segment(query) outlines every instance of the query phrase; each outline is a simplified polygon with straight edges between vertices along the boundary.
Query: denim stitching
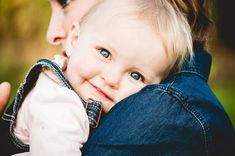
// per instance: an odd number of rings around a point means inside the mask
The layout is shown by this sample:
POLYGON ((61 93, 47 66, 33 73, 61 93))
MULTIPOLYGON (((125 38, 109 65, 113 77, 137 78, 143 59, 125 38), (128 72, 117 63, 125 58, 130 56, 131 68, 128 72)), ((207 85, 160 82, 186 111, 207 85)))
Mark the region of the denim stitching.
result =
POLYGON ((72 87, 68 83, 65 78, 65 74, 64 76, 63 72, 58 72, 60 71, 60 67, 55 63, 52 63, 51 61, 43 59, 44 60, 39 60, 39 61, 38 63, 42 65, 43 68, 47 67, 51 69, 55 75, 57 75, 62 82, 63 86, 68 87, 66 88, 72 89, 72 87), (45 61, 47 62, 44 62, 45 61))
POLYGON ((201 126, 203 131, 204 136, 204 140, 205 148, 206 155, 208 155, 208 149, 207 136, 206 129, 204 125, 203 119, 201 119, 201 117, 199 116, 202 116, 197 113, 199 112, 194 111, 188 107, 190 107, 191 106, 187 103, 182 102, 187 100, 186 99, 184 96, 183 97, 179 90, 178 92, 176 91, 175 91, 172 89, 165 90, 160 88, 156 88, 152 91, 157 90, 166 92, 171 96, 173 96, 179 100, 179 101, 182 105, 188 112, 194 116, 201 126))
MULTIPOLYGON (((19 107, 19 102, 21 98, 22 100, 23 96, 22 94, 23 88, 26 84, 27 78, 29 76, 29 72, 35 67, 37 66, 37 64, 33 66, 32 66, 26 75, 24 80, 20 85, 19 90, 17 92, 16 97, 13 104, 13 116, 16 116, 16 112, 18 107, 19 107)), ((17 138, 13 132, 14 131, 11 131, 13 129, 13 125, 15 121, 15 119, 14 117, 14 121, 11 122, 10 126, 9 130, 10 129, 10 135, 13 141, 12 141, 15 145, 21 149, 23 149, 28 150, 29 146, 29 145, 23 143, 17 138)))
POLYGON ((165 86, 162 84, 155 85, 155 86, 153 89, 152 87, 146 88, 146 91, 159 91, 163 92, 160 94, 163 95, 165 93, 178 99, 181 104, 188 112, 194 116, 194 117, 199 123, 201 125, 204 136, 204 140, 205 148, 206 155, 208 155, 208 144, 207 130, 205 129, 209 129, 204 126, 205 121, 204 123, 203 121, 204 121, 199 113, 191 109, 190 110, 190 105, 187 103, 183 103, 186 102, 187 97, 186 99, 185 95, 184 97, 180 90, 178 90, 173 87, 173 82, 175 81, 175 77, 172 82, 168 85, 165 84, 165 86))
POLYGON ((205 153, 206 151, 206 155, 208 155, 208 147, 207 138, 206 129, 204 125, 204 122, 200 120, 202 119, 198 118, 201 116, 197 117, 197 113, 191 110, 187 107, 184 108, 186 109, 197 119, 201 126, 203 130, 204 136, 204 137, 205 151, 206 149, 205 153))
MULTIPOLYGON (((208 151, 207 133, 206 127, 204 125, 203 119, 201 119, 200 114, 199 116, 198 112, 194 111, 191 109, 190 110, 190 106, 186 101, 187 98, 185 96, 181 96, 184 95, 179 91, 175 89, 174 90, 172 86, 175 81, 175 77, 172 82, 167 85, 160 84, 154 85, 156 87, 148 87, 141 91, 159 91, 163 92, 161 94, 162 96, 165 92, 166 93, 172 97, 175 97, 181 104, 185 110, 191 114, 196 120, 200 125, 200 126, 202 129, 203 134, 204 138, 204 146, 206 154, 207 156, 209 152, 208 151)), ((118 109, 114 110, 113 111, 113 112, 118 111, 118 109)), ((124 107, 120 107, 121 110, 124 107)))

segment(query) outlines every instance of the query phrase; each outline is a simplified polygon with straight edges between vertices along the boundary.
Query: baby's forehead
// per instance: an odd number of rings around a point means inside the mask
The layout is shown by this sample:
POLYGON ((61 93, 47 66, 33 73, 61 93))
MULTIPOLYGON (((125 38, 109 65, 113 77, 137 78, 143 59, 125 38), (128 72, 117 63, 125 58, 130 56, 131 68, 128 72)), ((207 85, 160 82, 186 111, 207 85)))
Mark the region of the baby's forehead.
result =
POLYGON ((101 0, 95 5, 94 5, 80 21, 80 24, 85 23, 88 21, 97 21, 101 19, 103 19, 107 20, 111 18, 119 16, 120 17, 122 16, 135 15, 134 13, 136 10, 135 4, 129 0, 101 0))

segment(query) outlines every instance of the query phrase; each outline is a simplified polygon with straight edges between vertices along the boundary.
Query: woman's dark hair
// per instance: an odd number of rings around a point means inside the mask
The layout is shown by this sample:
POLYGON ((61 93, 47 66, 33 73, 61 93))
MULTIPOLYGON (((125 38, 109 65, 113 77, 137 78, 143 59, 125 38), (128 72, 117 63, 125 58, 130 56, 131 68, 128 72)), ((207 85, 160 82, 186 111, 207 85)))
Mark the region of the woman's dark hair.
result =
POLYGON ((191 28, 193 43, 193 48, 195 51, 204 49, 208 38, 209 37, 209 33, 210 27, 212 23, 211 16, 211 5, 210 0, 169 0, 175 8, 176 6, 187 18, 191 28))

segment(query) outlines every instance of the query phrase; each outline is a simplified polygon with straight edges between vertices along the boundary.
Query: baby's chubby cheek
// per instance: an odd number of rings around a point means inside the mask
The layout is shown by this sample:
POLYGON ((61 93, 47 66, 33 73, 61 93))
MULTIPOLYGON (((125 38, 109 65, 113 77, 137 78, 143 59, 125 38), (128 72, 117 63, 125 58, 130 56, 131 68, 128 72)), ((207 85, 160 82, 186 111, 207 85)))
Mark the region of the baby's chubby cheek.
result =
POLYGON ((71 72, 72 71, 68 68, 66 68, 66 70, 64 72, 65 76, 67 80, 75 91, 76 93, 77 91, 77 87, 78 83, 76 82, 78 81, 76 76, 75 73, 71 72))
POLYGON ((63 71, 66 78, 68 80, 72 87, 72 88, 76 89, 73 87, 75 87, 74 85, 76 80, 75 80, 76 78, 75 73, 73 67, 69 61, 68 57, 67 57, 63 55, 54 55, 54 59, 52 61, 56 63, 61 69, 63 71))
POLYGON ((105 114, 109 112, 114 106, 119 104, 119 102, 130 96, 131 96, 136 93, 138 92, 146 86, 148 85, 146 84, 141 85, 137 86, 124 89, 124 91, 119 91, 117 96, 115 100, 115 102, 110 102, 112 101, 105 103, 105 101, 102 105, 103 107, 103 111, 105 114))

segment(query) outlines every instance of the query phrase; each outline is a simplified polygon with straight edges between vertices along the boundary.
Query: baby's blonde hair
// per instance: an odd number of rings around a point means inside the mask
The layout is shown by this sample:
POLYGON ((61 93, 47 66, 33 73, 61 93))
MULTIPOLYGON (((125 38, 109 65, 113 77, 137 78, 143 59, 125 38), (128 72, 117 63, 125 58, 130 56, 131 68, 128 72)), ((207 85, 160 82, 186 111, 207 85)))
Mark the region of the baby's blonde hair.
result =
MULTIPOLYGON (((149 23, 150 26, 152 26, 156 33, 161 39, 166 52, 171 64, 170 65, 169 70, 175 69, 179 69, 184 61, 185 57, 188 56, 191 58, 193 57, 193 46, 190 27, 186 17, 182 14, 178 8, 173 6, 168 0, 113 0, 114 2, 117 1, 118 6, 112 9, 116 12, 120 8, 125 8, 126 12, 136 16, 142 20, 149 23)), ((99 10, 100 6, 101 6, 107 2, 112 2, 112 0, 103 0, 99 0, 95 6, 85 15, 81 21, 81 24, 86 23, 91 15, 102 12, 102 10, 99 10)), ((143 42, 139 44, 144 44, 143 42)))
POLYGON ((140 11, 140 17, 142 17, 142 19, 148 20, 152 26, 153 26, 160 37, 167 53, 169 60, 170 58, 171 65, 170 69, 174 68, 179 69, 184 61, 185 57, 188 56, 191 58, 193 57, 193 48, 191 32, 190 26, 188 22, 186 17, 176 8, 175 9, 168 0, 134 0, 132 1, 136 1, 139 7, 140 11))

